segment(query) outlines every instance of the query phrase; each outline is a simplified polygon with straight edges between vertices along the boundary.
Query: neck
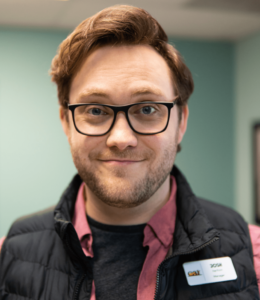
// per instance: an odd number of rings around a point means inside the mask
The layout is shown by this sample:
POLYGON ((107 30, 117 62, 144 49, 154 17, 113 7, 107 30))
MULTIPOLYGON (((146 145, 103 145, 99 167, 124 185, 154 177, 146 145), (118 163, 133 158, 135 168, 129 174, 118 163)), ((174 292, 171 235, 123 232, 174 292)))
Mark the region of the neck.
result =
POLYGON ((108 205, 94 195, 89 189, 87 185, 85 185, 84 193, 86 201, 86 211, 89 216, 95 220, 101 223, 112 225, 134 225, 147 223, 151 219, 153 215, 163 207, 168 200, 170 196, 171 188, 170 181, 170 177, 169 175, 160 188, 146 201, 140 205, 136 207, 128 208, 123 208, 113 207, 108 205))

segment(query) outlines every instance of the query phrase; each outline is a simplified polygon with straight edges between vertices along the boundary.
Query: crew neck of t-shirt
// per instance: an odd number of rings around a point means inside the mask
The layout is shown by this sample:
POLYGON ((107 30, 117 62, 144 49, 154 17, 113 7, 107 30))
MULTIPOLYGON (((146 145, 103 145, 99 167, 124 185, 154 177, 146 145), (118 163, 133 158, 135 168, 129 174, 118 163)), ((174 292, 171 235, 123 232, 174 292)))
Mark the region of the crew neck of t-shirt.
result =
POLYGON ((143 232, 144 229, 146 225, 144 222, 144 224, 132 225, 113 225, 101 223, 95 220, 89 216, 87 214, 87 220, 90 226, 105 231, 119 233, 138 233, 143 232))

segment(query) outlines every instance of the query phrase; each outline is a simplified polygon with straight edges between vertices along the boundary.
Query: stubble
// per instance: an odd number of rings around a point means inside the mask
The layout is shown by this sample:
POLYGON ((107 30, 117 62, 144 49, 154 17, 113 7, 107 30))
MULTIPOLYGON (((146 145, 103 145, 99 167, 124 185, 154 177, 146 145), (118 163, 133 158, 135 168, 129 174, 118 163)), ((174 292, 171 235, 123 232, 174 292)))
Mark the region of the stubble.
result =
POLYGON ((99 159, 103 159, 111 157, 121 159, 125 158, 130 159, 143 159, 153 163, 147 165, 146 172, 141 176, 142 172, 136 174, 136 176, 129 178, 127 168, 119 168, 111 169, 111 175, 109 178, 101 176, 92 163, 87 165, 83 157, 77 149, 71 149, 73 160, 80 176, 94 195, 104 203, 110 206, 120 208, 130 208, 138 206, 148 200, 161 186, 165 181, 170 173, 173 166, 177 151, 177 139, 178 133, 173 142, 168 144, 168 146, 162 153, 157 161, 155 161, 155 153, 150 149, 138 154, 132 149, 126 149, 123 153, 114 147, 103 153, 94 151, 89 154, 89 162, 94 161, 99 159))

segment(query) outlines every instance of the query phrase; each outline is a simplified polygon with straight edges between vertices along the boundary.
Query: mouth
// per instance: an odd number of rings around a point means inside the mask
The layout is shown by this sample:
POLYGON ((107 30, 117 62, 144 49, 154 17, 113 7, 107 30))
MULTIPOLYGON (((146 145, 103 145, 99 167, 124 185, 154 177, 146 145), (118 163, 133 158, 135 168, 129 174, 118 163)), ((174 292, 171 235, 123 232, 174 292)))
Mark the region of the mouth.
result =
POLYGON ((123 166, 136 164, 141 162, 144 160, 140 160, 124 159, 108 159, 106 160, 99 160, 102 162, 107 165, 112 165, 123 166))

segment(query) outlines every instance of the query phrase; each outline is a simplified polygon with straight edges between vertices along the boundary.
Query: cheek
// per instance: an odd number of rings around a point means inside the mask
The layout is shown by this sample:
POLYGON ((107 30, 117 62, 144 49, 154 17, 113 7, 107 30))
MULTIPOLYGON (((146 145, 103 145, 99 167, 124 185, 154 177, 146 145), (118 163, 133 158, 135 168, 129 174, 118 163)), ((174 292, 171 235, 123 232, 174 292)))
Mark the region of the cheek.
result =
POLYGON ((80 155, 81 159, 87 160, 91 160, 91 157, 95 156, 97 152, 102 152, 103 149, 104 151, 105 144, 104 137, 95 137, 85 136, 79 133, 75 134, 72 139, 72 146, 74 150, 75 151, 80 155))
POLYGON ((171 113, 169 121, 168 127, 166 131, 169 131, 169 129, 172 134, 173 134, 177 131, 179 126, 178 111, 176 107, 175 108, 175 109, 171 111, 171 113))
POLYGON ((77 132, 76 130, 72 129, 71 128, 69 138, 69 142, 71 149, 71 150, 74 154, 76 153, 81 156, 85 153, 88 152, 88 147, 89 143, 87 143, 86 138, 85 136, 77 132))
POLYGON ((168 127, 165 133, 168 135, 168 139, 173 141, 176 142, 178 138, 179 134, 179 125, 178 116, 177 114, 173 114, 175 115, 171 117, 169 121, 168 127))
POLYGON ((163 132, 155 136, 154 143, 153 141, 154 149, 154 150, 159 158, 165 155, 165 153, 169 153, 167 154, 173 153, 177 150, 176 149, 178 142, 178 135, 179 137, 178 131, 178 127, 179 129, 178 123, 176 119, 170 119, 169 122, 167 129, 163 132))
POLYGON ((144 142, 144 147, 150 149, 150 158, 151 160, 155 160, 159 159, 159 158, 163 152, 163 151, 167 145, 166 146, 167 142, 168 144, 166 134, 165 136, 164 132, 162 133, 150 136, 146 136, 144 142))

